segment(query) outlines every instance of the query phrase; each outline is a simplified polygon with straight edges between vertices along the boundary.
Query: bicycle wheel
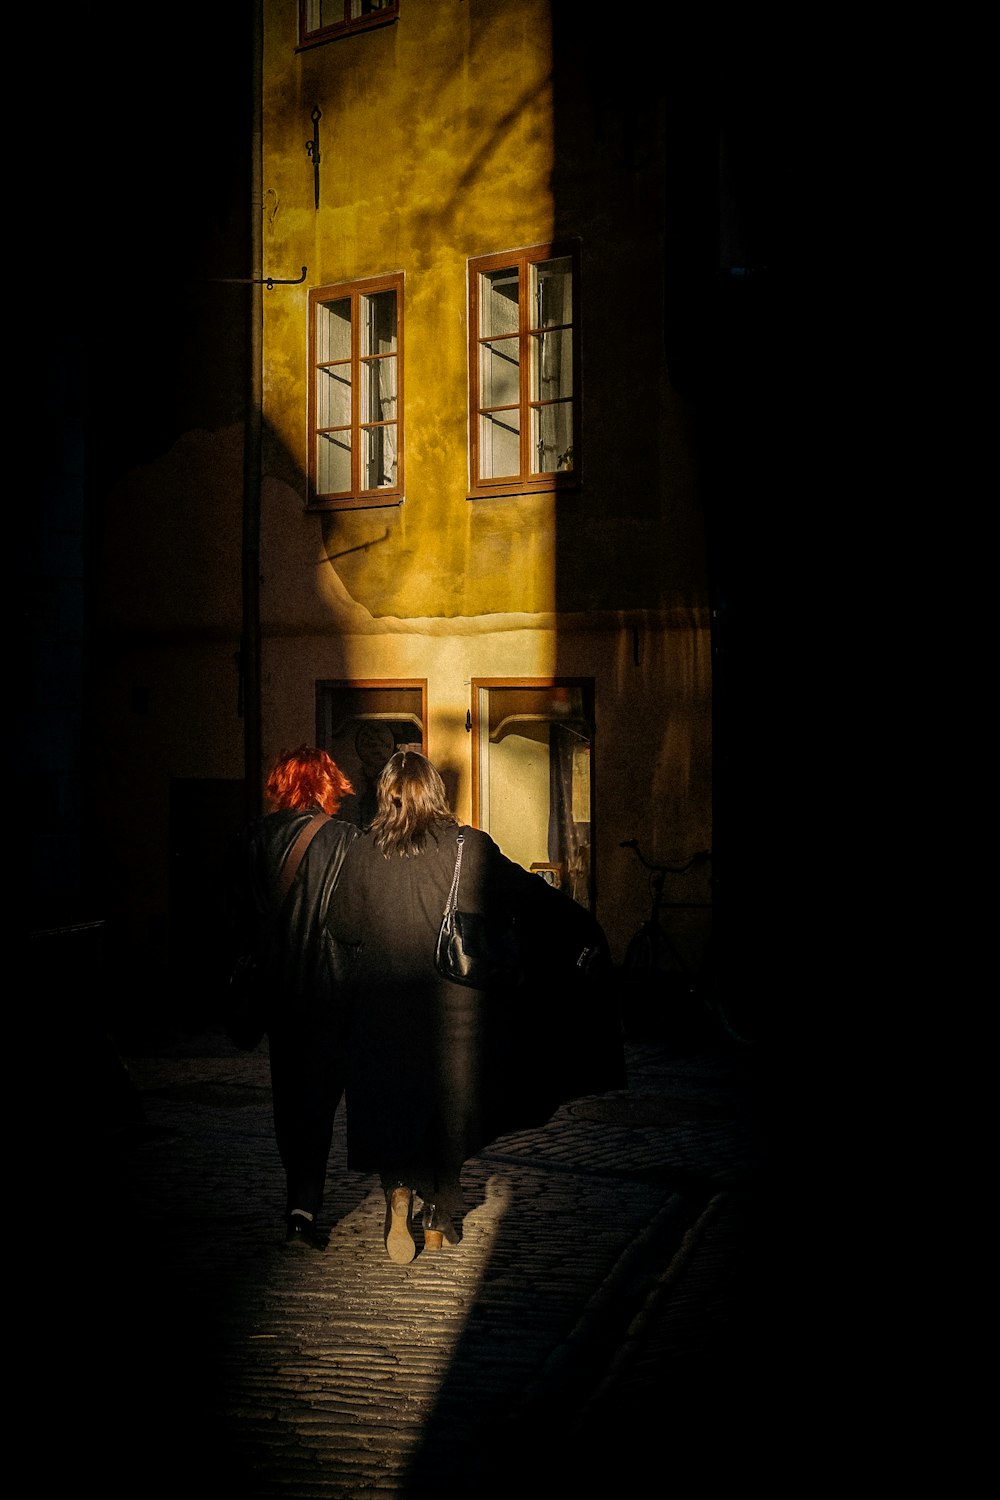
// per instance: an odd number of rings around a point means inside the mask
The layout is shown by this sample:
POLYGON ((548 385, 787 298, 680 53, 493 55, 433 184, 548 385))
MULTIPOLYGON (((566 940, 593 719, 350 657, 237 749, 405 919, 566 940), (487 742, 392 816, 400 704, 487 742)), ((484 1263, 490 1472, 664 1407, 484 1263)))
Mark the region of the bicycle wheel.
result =
POLYGON ((655 962, 654 935, 648 923, 643 925, 633 936, 627 948, 623 965, 623 971, 628 978, 636 980, 646 980, 653 974, 655 962))
POLYGON ((654 1017, 652 986, 655 971, 656 955, 654 935, 647 924, 634 934, 628 945, 623 962, 618 971, 618 1014, 622 1031, 627 1039, 637 1040, 649 1035, 654 1017))

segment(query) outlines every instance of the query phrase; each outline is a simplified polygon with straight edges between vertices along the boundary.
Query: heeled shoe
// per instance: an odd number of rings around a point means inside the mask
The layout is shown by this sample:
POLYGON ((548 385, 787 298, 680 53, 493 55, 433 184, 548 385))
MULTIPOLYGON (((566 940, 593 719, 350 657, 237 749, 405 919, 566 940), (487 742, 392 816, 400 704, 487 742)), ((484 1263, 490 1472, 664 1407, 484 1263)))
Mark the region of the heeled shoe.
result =
POLYGON ((423 1216, 424 1240, 424 1250, 439 1250, 445 1245, 451 1247, 458 1244, 460 1237, 450 1216, 439 1209, 435 1204, 425 1205, 423 1216))
POLYGON ((390 1260, 397 1264, 408 1264, 413 1260, 416 1248, 412 1230, 412 1216, 413 1190, 400 1184, 388 1196, 385 1231, 385 1245, 390 1260))
POLYGON ((286 1235, 285 1240, 286 1246, 303 1246, 313 1249, 322 1249, 323 1245, 314 1220, 293 1212, 286 1221, 286 1235))

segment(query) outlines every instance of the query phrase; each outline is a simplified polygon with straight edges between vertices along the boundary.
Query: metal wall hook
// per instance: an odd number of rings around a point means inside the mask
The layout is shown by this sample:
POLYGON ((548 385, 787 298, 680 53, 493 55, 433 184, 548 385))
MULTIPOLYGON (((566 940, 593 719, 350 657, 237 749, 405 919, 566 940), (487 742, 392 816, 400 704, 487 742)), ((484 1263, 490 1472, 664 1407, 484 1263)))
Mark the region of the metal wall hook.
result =
POLYGON ((270 276, 259 278, 206 278, 211 281, 224 284, 240 284, 263 285, 270 289, 277 285, 299 285, 305 281, 307 274, 307 268, 304 264, 301 269, 301 274, 298 278, 290 279, 278 278, 270 276))
POLYGON ((321 160, 318 123, 321 117, 321 112, 318 106, 314 106, 311 112, 311 117, 314 127, 313 138, 305 143, 305 149, 313 164, 315 207, 318 211, 320 199, 320 184, 319 169, 321 160))
POLYGON ((304 264, 301 269, 301 274, 298 278, 290 279, 281 279, 270 277, 263 278, 263 283, 268 289, 272 289, 276 285, 296 285, 301 284, 305 281, 307 273, 307 268, 304 264))

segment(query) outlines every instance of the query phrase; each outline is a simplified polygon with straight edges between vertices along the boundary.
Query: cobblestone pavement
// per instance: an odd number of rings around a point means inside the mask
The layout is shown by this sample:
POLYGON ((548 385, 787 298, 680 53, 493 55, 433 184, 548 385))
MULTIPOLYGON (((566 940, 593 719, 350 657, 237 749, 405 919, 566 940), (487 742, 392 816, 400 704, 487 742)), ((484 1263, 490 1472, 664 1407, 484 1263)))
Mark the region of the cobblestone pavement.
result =
POLYGON ((766 1146, 759 1128, 759 1076, 752 1048, 675 1049, 656 1041, 627 1043, 628 1089, 566 1105, 542 1128, 506 1136, 465 1166, 463 1181, 469 1206, 459 1247, 423 1253, 403 1268, 388 1261, 382 1242, 384 1203, 377 1179, 345 1172, 344 1111, 338 1111, 324 1214, 330 1240, 322 1253, 283 1245, 283 1178, 273 1142, 266 1043, 252 1054, 236 1054, 222 1035, 211 1033, 124 1052, 120 1090, 104 1132, 101 1213, 118 1231, 97 1241, 93 1261, 78 1244, 72 1270, 88 1278, 97 1360, 84 1379, 84 1467, 101 1476, 102 1494, 320 1498, 330 1500, 445 1494, 547 1496, 635 1481, 668 1454, 677 1480, 686 1454, 702 1468, 748 1474, 757 1430, 760 1338, 768 1316, 768 1287, 757 1275, 767 1234, 766 1146))

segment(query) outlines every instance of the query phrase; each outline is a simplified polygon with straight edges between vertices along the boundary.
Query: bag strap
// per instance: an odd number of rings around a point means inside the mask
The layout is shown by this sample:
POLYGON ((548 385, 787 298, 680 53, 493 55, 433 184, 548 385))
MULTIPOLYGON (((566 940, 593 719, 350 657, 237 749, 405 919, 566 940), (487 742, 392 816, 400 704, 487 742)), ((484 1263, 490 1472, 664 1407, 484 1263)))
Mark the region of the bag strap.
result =
POLYGON ((325 822, 330 821, 329 815, 323 811, 319 811, 303 827, 290 849, 281 870, 278 886, 279 904, 283 903, 297 872, 309 844, 325 822))
POLYGON ((457 852, 453 876, 450 890, 445 910, 445 916, 449 915, 455 908, 457 904, 457 897, 459 885, 464 836, 460 831, 457 837, 457 852))

